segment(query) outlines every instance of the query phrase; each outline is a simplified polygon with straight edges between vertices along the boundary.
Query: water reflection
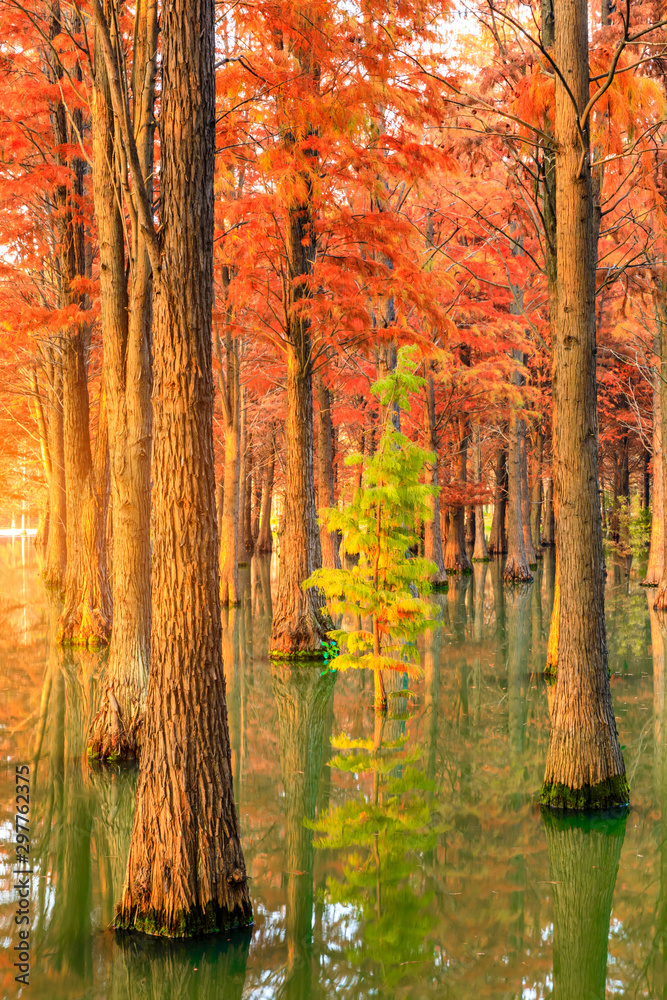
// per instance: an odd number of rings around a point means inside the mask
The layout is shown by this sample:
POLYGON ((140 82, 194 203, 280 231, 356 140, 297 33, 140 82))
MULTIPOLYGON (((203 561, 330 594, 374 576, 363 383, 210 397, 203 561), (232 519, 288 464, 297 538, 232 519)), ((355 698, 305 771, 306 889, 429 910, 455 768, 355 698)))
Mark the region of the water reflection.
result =
MULTIPOLYGON (((491 1000, 601 997, 611 995, 667 999, 667 773, 664 632, 634 574, 608 557, 607 604, 612 690, 634 796, 629 819, 608 819, 588 827, 540 816, 538 801, 548 737, 548 710, 543 676, 556 564, 549 549, 527 588, 504 588, 500 560, 483 563, 436 598, 443 624, 423 636, 421 680, 395 675, 387 720, 368 710, 372 679, 355 670, 334 677, 318 668, 268 663, 272 579, 269 559, 255 560, 244 576, 245 603, 224 613, 224 652, 234 780, 256 918, 252 935, 180 944, 116 935, 108 929, 121 888, 131 831, 136 771, 91 767, 85 758, 85 736, 100 688, 103 656, 60 650, 53 644, 58 608, 46 601, 29 548, 22 565, 18 544, 13 555, 0 541, 0 737, 11 766, 1 771, 5 821, 11 816, 14 762, 33 761, 32 825, 35 854, 32 920, 36 948, 30 991, 35 1000, 178 997, 313 1000, 377 998, 491 1000)), ((8 946, 13 934, 9 870, 11 826, 4 822, 1 917, 5 947, 1 994, 15 996, 8 946)))

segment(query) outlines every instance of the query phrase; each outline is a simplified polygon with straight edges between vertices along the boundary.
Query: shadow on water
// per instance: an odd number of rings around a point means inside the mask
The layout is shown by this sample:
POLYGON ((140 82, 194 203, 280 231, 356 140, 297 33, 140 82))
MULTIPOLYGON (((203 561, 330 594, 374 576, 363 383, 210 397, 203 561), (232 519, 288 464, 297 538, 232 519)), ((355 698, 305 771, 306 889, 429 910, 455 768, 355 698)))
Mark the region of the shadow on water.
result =
MULTIPOLYGON (((502 584, 502 560, 476 565, 472 575, 452 580, 448 594, 433 595, 442 621, 421 640, 421 678, 392 675, 389 715, 383 720, 372 713, 372 680, 358 670, 334 675, 317 667, 268 662, 272 575, 269 559, 256 559, 243 574, 244 602, 223 612, 225 671, 235 788, 256 922, 249 934, 183 943, 120 935, 109 929, 123 882, 132 826, 137 769, 91 766, 85 756, 85 737, 103 681, 104 656, 57 648, 53 642, 58 606, 47 602, 33 566, 0 545, 0 596, 0 613, 1 740, 8 766, 1 770, 5 819, 11 817, 15 764, 31 760, 32 906, 33 965, 29 995, 38 1000, 190 998, 234 1000, 371 1000, 508 1000, 512 998, 602 1000, 605 994, 667 1000, 667 732, 663 628, 633 573, 609 563, 607 610, 612 691, 634 796, 630 816, 572 820, 540 813, 538 801, 548 737, 548 711, 543 672, 553 595, 554 553, 547 549, 530 586, 509 588, 502 584)), ((13 939, 9 821, 0 841, 4 861, 0 917, 5 942, 13 939)), ((1 996, 17 996, 8 950, 1 969, 1 996)))

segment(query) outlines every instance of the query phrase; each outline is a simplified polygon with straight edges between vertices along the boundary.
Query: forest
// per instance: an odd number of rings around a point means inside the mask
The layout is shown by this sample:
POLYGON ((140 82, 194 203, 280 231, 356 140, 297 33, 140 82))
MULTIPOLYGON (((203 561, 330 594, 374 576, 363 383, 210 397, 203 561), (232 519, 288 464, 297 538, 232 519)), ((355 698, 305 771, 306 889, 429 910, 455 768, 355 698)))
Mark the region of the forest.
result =
MULTIPOLYGON (((98 856, 116 859, 100 883, 106 922, 125 967, 137 937, 198 940, 217 934, 247 959, 246 927, 267 927, 268 902, 254 899, 261 808, 247 776, 278 739, 285 814, 287 974, 282 986, 245 994, 230 951, 201 994, 176 987, 177 951, 131 953, 160 993, 161 962, 175 994, 314 997, 340 995, 314 985, 313 937, 318 905, 367 927, 359 954, 383 954, 381 980, 366 969, 345 996, 412 996, 401 977, 433 927, 413 882, 416 865, 442 900, 447 837, 462 828, 445 801, 476 802, 474 831, 503 788, 502 816, 521 809, 524 872, 532 828, 547 843, 553 900, 554 970, 530 996, 576 997, 576 967, 587 969, 586 997, 604 998, 612 900, 629 805, 660 818, 659 851, 667 851, 662 805, 645 805, 641 764, 648 736, 623 713, 633 658, 646 656, 664 708, 663 614, 667 609, 667 186, 667 15, 653 0, 540 0, 37 0, 0 0, 0 517, 13 546, 0 554, 6 628, 2 685, 4 759, 42 774, 42 793, 30 792, 39 828, 39 870, 57 892, 83 876, 49 861, 48 831, 61 816, 62 858, 87 857, 87 886, 98 856), (458 773, 446 754, 505 699, 507 746, 475 744, 474 769, 458 773), (63 787, 87 789, 88 846, 65 839, 85 821, 56 808, 63 787), (417 921, 402 944, 391 940, 385 921, 403 906, 417 921), (623 586, 637 620, 625 654, 626 620, 609 610, 623 586), (13 678, 34 627, 42 650, 19 683, 13 678), (317 848, 331 860, 331 879, 313 888, 317 848), (589 882, 596 866, 614 874, 601 889, 589 882), (476 784, 507 755, 508 770, 476 784), (584 928, 567 923, 589 901, 584 928), (332 719, 360 716, 336 734, 332 719)), ((667 790, 662 723, 655 714, 656 796, 667 790)), ((52 954, 43 901, 38 950, 52 954)), ((661 902, 654 934, 667 935, 667 908, 661 902)), ((139 996, 108 986, 99 996, 139 996)))

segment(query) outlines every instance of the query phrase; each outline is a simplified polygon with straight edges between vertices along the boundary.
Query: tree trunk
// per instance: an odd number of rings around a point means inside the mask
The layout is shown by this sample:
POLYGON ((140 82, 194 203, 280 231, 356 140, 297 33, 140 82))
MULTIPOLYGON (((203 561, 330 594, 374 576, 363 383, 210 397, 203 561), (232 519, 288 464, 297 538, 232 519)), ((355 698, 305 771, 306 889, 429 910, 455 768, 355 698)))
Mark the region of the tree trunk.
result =
POLYGON ((507 462, 507 453, 503 448, 499 448, 496 453, 494 496, 494 507, 492 523, 489 540, 488 549, 490 555, 501 555, 507 553, 507 542, 505 529, 507 498, 508 475, 507 462))
MULTIPOLYGON (((225 369, 223 363, 220 341, 216 330, 215 343, 219 372, 219 390, 222 403, 225 445, 222 496, 222 513, 220 521, 220 548, 219 557, 221 601, 223 605, 240 603, 241 597, 238 568, 239 558, 239 519, 241 456, 241 403, 239 349, 237 339, 232 337, 229 324, 225 324, 225 369)), ((225 297, 230 283, 229 269, 223 266, 222 281, 225 297)))
POLYGON ((527 442, 527 430, 525 421, 521 420, 519 429, 520 441, 521 475, 521 495, 522 523, 526 556, 531 571, 537 567, 537 558, 533 542, 531 527, 531 501, 528 477, 527 442))
POLYGON ((262 500, 263 488, 266 470, 265 467, 255 463, 254 467, 253 478, 252 514, 251 525, 251 532, 253 543, 253 551, 257 551, 256 547, 259 534, 259 530, 262 500))
POLYGON ((544 527, 542 539, 543 546, 555 546, 555 523, 553 499, 553 479, 550 475, 546 482, 544 506, 544 527))
MULTIPOLYGON (((465 506, 460 503, 449 508, 449 521, 444 556, 444 564, 448 573, 469 573, 472 569, 472 565, 467 553, 465 539, 465 506)), ((454 460, 456 484, 464 490, 467 480, 468 421, 462 414, 459 418, 459 446, 454 460)))
POLYGON ((531 535, 535 548, 537 559, 542 558, 541 520, 543 497, 542 472, 543 458, 544 436, 541 429, 538 429, 536 437, 535 454, 535 474, 530 503, 530 519, 531 535))
MULTIPOLYGON (((286 451, 284 525, 280 540, 279 584, 272 625, 270 651, 271 655, 321 654, 321 643, 328 629, 321 610, 321 596, 315 587, 304 591, 302 584, 319 565, 321 560, 314 491, 312 378, 308 335, 304 328, 299 342, 288 345, 287 398, 287 417, 285 427, 285 447, 286 451)), ((295 317, 295 325, 302 325, 301 320, 295 317)))
POLYGON ((587 0, 556 0, 556 59, 565 82, 556 77, 555 139, 557 152, 558 300, 553 372, 555 448, 554 469, 558 516, 559 594, 558 667, 542 802, 566 809, 605 808, 628 802, 628 785, 614 717, 608 671, 604 610, 604 569, 599 489, 596 385, 595 278, 597 247, 587 125, 585 130, 586 156, 582 156, 578 117, 589 100, 587 0), (566 85, 577 104, 573 107, 566 85))
MULTIPOLYGON (((484 512, 482 504, 477 504, 474 509, 475 527, 475 535, 473 557, 473 561, 488 561, 488 555, 484 523, 484 512)), ((480 425, 476 423, 473 430, 473 472, 475 484, 479 486, 482 480, 481 444, 480 437, 480 425)))
POLYGON ((426 465, 426 481, 435 488, 434 495, 428 499, 433 516, 425 522, 424 557, 436 564, 437 570, 430 582, 436 589, 447 585, 447 574, 444 563, 440 523, 441 519, 441 512, 439 494, 438 445, 436 423, 434 382, 430 363, 427 362, 427 374, 425 390, 426 395, 424 412, 425 424, 425 448, 435 454, 435 461, 426 465))
MULTIPOLYGON (((659 367, 653 372, 653 459, 651 536, 646 578, 643 582, 645 586, 658 586, 663 575, 665 539, 663 487, 663 469, 661 411, 661 383, 659 367)), ((654 351, 659 358, 662 327, 658 322, 659 333, 654 344, 654 351)))
POLYGON ((253 440, 252 433, 248 428, 246 435, 246 473, 243 518, 243 526, 245 549, 249 560, 254 552, 254 542, 252 530, 252 505, 255 481, 257 474, 254 458, 253 440))
POLYGON ((136 807, 125 885, 116 918, 117 927, 177 938, 225 931, 251 922, 251 908, 234 804, 222 654, 213 436, 213 384, 211 340, 215 140, 214 6, 212 0, 175 0, 162 14, 161 202, 160 271, 156 273, 154 339, 153 553, 151 659, 136 807), (197 31, 184 30, 184 25, 197 25, 197 31))
POLYGON ((272 550, 271 511, 272 507, 275 466, 275 428, 272 426, 269 440, 265 474, 262 492, 262 501, 259 532, 256 545, 256 553, 261 554, 270 554, 272 550))
MULTIPOLYGON (((105 382, 109 428, 113 539, 113 622, 102 704, 90 730, 88 753, 101 758, 133 757, 138 754, 149 667, 151 606, 150 587, 150 461, 152 426, 151 396, 152 380, 150 342, 152 319, 152 290, 151 269, 144 241, 136 226, 133 232, 129 315, 125 268, 123 219, 120 210, 120 182, 114 171, 114 120, 105 63, 101 57, 95 64, 93 122, 94 190, 100 254, 100 291, 105 368, 105 382)), ((157 6, 152 2, 137 19, 135 42, 138 57, 148 66, 140 82, 154 89, 154 54, 157 42, 157 6)), ((144 126, 150 133, 141 147, 146 175, 151 174, 153 158, 153 99, 149 94, 146 105, 147 122, 136 121, 135 132, 141 137, 144 126)), ((110 21, 113 12, 108 2, 104 11, 110 21)))
POLYGON ((248 484, 247 476, 248 470, 248 446, 247 413, 245 394, 245 389, 241 389, 240 420, 240 446, 238 504, 237 526, 238 544, 238 566, 247 566, 250 561, 251 556, 246 547, 245 522, 246 499, 248 484))
POLYGON ((554 900, 553 933, 553 1000, 605 1000, 611 909, 628 814, 606 817, 593 816, 571 817, 544 812, 543 817, 545 828, 554 900))
POLYGON ((520 428, 521 422, 516 406, 511 405, 509 423, 509 437, 508 460, 509 467, 508 486, 508 506, 507 557, 504 568, 503 574, 505 582, 528 582, 533 579, 526 556, 521 499, 521 439, 520 428))
MULTIPOLYGON (((57 360, 51 360, 48 365, 47 384, 47 403, 48 413, 47 426, 51 473, 49 477, 49 531, 42 575, 47 586, 64 591, 67 558, 66 549, 66 486, 65 481, 62 367, 58 356, 57 360)), ((50 345, 46 348, 51 359, 55 355, 55 349, 50 345)))
MULTIPOLYGON (((65 602, 58 626, 58 642, 62 644, 98 645, 108 643, 111 631, 111 595, 107 573, 106 534, 106 454, 103 466, 95 468, 90 445, 87 376, 84 357, 84 330, 80 328, 66 336, 63 348, 63 395, 65 476, 67 511, 67 565, 65 587, 65 602)), ((103 393, 98 433, 107 436, 103 393)))
MULTIPOLYGON (((317 421, 318 468, 317 485, 317 505, 319 510, 333 507, 335 503, 334 484, 333 435, 331 412, 331 394, 324 382, 319 370, 316 376, 316 389, 318 404, 317 421)), ((319 528, 322 556, 322 567, 327 568, 341 568, 339 550, 340 540, 337 532, 329 532, 323 523, 319 528)))

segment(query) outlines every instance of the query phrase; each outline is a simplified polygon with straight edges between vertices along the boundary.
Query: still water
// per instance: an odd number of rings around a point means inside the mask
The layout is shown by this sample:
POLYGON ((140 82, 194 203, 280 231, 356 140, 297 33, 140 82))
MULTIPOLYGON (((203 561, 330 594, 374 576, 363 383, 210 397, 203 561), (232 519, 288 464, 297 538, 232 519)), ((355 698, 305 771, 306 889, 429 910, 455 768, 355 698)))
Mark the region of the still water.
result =
POLYGON ((271 603, 270 565, 257 559, 246 573, 244 605, 225 614, 225 665, 235 787, 255 917, 251 933, 179 945, 108 930, 122 883, 132 821, 135 770, 89 766, 84 739, 100 688, 104 658, 98 654, 58 650, 53 641, 58 610, 44 594, 31 542, 0 540, 1 919, 0 995, 45 1000, 71 998, 245 1000, 351 998, 599 1000, 605 997, 667 998, 667 757, 663 636, 636 571, 608 556, 607 606, 612 692, 632 790, 632 808, 627 816, 607 816, 592 822, 543 818, 538 803, 548 736, 547 694, 542 675, 553 592, 554 554, 548 552, 531 586, 503 590, 499 564, 491 562, 437 598, 443 623, 423 638, 421 678, 398 678, 386 722, 374 718, 372 678, 355 671, 337 675, 312 667, 270 664, 267 653, 271 603), (15 764, 31 766, 31 985, 20 988, 13 978, 16 896, 13 889, 15 764))

